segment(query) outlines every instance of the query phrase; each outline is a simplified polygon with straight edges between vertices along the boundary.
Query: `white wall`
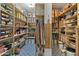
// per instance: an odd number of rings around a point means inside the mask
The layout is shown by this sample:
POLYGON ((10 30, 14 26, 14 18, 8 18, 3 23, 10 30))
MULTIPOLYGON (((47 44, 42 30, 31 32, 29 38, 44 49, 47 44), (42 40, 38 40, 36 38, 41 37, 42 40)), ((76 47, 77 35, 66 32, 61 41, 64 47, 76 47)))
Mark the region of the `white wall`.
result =
POLYGON ((35 11, 36 15, 44 15, 44 5, 42 4, 36 4, 35 8, 36 10, 35 11))
POLYGON ((46 24, 48 21, 48 19, 51 24, 51 20, 52 10, 52 4, 50 3, 46 3, 45 5, 44 16, 45 16, 44 19, 46 24))
POLYGON ((44 9, 42 10, 40 9, 36 11, 36 15, 44 15, 44 9))

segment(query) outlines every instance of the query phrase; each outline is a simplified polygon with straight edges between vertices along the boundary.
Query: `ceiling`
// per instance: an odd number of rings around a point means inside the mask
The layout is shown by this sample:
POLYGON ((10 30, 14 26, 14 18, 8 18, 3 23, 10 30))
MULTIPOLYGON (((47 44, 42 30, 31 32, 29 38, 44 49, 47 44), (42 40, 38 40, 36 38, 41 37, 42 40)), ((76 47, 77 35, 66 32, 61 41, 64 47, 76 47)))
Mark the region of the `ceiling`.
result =
POLYGON ((19 9, 22 11, 25 11, 26 15, 28 12, 34 13, 35 12, 34 8, 30 7, 29 8, 29 3, 25 4, 27 3, 15 3, 14 5, 19 9))
POLYGON ((58 9, 62 9, 67 3, 53 3, 52 6, 53 4, 53 9, 54 7, 58 9))
POLYGON ((29 7, 24 3, 15 3, 14 5, 18 8, 22 10, 24 10, 28 11, 29 9, 29 7))
MULTIPOLYGON (((27 2, 27 4, 25 3, 15 3, 16 7, 18 7, 20 9, 27 11, 33 11, 33 9, 31 7, 30 9, 27 2)), ((68 3, 54 3, 52 4, 54 9, 54 7, 60 9, 61 9, 68 3)), ((42 4, 37 4, 42 6, 44 5, 42 4)))

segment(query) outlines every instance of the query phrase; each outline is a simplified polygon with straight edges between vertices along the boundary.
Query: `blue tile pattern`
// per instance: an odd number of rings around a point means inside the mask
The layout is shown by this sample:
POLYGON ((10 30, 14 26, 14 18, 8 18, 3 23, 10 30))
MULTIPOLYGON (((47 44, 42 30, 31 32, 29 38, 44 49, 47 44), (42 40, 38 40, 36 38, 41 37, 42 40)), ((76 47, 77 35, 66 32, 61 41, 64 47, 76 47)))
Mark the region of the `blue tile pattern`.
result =
POLYGON ((36 54, 36 50, 35 46, 34 39, 28 39, 30 40, 26 40, 26 44, 25 45, 21 50, 19 54, 19 56, 35 56, 36 54))

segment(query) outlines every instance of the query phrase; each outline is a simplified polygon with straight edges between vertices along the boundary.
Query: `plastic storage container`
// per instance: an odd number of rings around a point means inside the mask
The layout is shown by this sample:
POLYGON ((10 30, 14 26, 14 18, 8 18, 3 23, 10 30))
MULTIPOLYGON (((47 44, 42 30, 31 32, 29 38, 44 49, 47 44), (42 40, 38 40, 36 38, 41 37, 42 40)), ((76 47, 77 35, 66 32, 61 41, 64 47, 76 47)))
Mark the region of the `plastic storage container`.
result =
POLYGON ((66 49, 67 51, 66 52, 67 56, 75 56, 75 49, 68 47, 66 49))

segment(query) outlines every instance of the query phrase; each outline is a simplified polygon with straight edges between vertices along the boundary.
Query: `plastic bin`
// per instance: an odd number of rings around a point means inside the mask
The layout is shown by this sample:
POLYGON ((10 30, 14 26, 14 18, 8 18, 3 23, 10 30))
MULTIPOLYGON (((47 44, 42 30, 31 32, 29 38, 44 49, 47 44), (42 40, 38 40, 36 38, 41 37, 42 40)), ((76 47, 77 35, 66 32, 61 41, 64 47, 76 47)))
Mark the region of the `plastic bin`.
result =
POLYGON ((67 56, 75 56, 75 49, 68 47, 66 49, 67 51, 66 52, 67 56))

